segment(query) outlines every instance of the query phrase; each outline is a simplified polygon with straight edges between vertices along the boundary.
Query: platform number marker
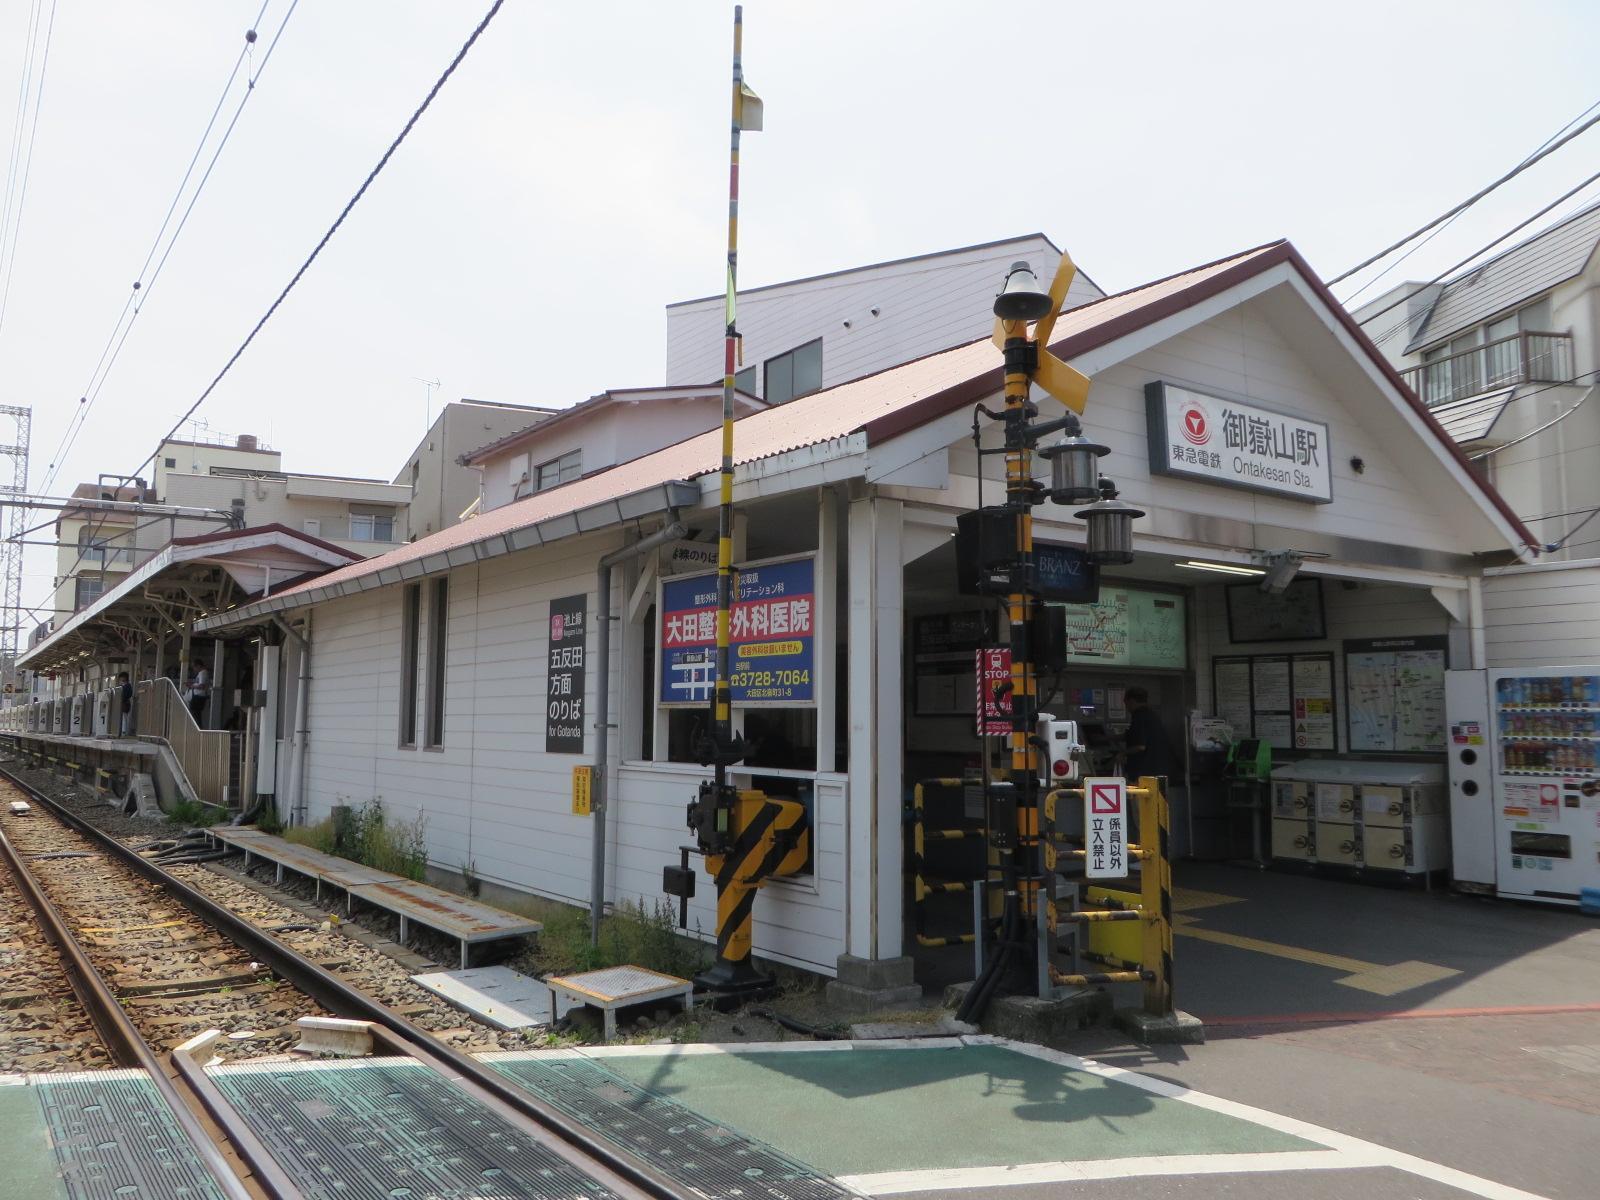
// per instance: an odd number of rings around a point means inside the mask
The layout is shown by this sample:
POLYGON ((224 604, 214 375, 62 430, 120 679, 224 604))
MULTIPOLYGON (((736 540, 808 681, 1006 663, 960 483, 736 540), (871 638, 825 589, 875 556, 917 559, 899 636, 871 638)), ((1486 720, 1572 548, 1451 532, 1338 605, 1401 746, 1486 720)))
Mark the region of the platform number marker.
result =
POLYGON ((1122 878, 1128 874, 1128 834, 1127 785, 1121 778, 1101 778, 1085 779, 1085 794, 1087 843, 1086 875, 1091 878, 1122 878))

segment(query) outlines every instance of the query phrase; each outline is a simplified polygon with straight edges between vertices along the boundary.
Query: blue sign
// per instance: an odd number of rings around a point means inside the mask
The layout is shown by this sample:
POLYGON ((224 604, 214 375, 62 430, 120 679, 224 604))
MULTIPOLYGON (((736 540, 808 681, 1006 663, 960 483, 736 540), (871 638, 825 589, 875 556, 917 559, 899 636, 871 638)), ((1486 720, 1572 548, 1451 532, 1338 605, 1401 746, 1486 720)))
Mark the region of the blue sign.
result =
MULTIPOLYGON (((730 614, 730 698, 734 705, 809 705, 815 702, 814 632, 817 618, 812 556, 738 569, 735 601, 730 614)), ((699 705, 708 703, 715 687, 717 577, 714 573, 663 580, 657 642, 660 658, 659 702, 669 705, 699 705)))
POLYGON ((1035 541, 1033 550, 1038 594, 1043 599, 1066 602, 1093 603, 1098 599, 1099 589, 1098 566, 1088 558, 1086 552, 1075 547, 1035 541))

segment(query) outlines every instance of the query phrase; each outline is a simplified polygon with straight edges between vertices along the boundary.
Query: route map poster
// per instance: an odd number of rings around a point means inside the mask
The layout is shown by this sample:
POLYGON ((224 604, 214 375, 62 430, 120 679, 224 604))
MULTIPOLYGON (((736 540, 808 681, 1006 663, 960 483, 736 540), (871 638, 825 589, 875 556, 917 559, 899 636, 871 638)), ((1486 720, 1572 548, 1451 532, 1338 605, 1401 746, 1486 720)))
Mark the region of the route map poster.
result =
MULTIPOLYGON (((737 588, 730 616, 731 702, 738 706, 809 706, 815 704, 815 632, 814 556, 741 567, 736 573, 737 588)), ((714 573, 663 579, 658 608, 659 702, 668 706, 703 705, 709 701, 715 684, 717 577, 714 573)))
POLYGON ((1181 669, 1187 665, 1185 599, 1179 595, 1124 588, 1102 588, 1100 599, 1094 603, 1065 605, 1069 660, 1088 663, 1123 666, 1181 669))
POLYGON ((1441 636, 1349 640, 1344 642, 1349 745, 1352 751, 1387 752, 1442 752, 1445 748, 1444 683, 1448 640, 1441 636))
POLYGON ((1301 751, 1331 751, 1336 749, 1336 710, 1334 692, 1334 655, 1325 651, 1299 654, 1220 657, 1213 659, 1213 701, 1216 715, 1229 722, 1235 741, 1253 737, 1267 741, 1274 749, 1301 751))

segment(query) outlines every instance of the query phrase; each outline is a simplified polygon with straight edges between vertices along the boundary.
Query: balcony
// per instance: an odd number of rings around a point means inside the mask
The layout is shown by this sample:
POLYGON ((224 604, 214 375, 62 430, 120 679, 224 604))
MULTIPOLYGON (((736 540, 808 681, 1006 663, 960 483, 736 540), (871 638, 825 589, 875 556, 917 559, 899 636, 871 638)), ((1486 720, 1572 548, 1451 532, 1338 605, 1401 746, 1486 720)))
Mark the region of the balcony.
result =
POLYGON ((1430 408, 1499 388, 1530 382, 1562 383, 1574 378, 1572 339, 1570 334, 1525 331, 1401 371, 1402 378, 1430 408))

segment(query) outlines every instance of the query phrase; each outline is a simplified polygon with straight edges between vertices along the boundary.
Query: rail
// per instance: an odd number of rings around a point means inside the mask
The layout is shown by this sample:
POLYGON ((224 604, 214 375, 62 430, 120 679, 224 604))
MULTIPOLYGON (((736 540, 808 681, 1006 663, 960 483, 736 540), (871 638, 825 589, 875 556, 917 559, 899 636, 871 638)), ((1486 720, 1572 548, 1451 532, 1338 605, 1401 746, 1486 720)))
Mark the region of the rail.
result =
POLYGON ((203 730, 195 721, 187 705, 169 678, 140 681, 136 688, 135 707, 136 733, 140 738, 163 741, 171 748, 197 797, 207 803, 226 807, 228 803, 229 767, 231 736, 227 731, 203 730))
MULTIPOLYGON (((38 916, 42 930, 60 951, 72 989, 119 1066, 144 1069, 207 1171, 228 1200, 251 1200, 255 1195, 234 1170, 123 1009, 111 987, 90 960, 58 909, 48 898, 26 863, 4 834, 0 832, 0 854, 22 894, 38 916)), ((217 1122, 242 1157, 247 1159, 246 1148, 255 1135, 217 1122)), ((256 1183, 273 1200, 295 1200, 299 1191, 279 1191, 271 1186, 270 1177, 257 1176, 256 1183)), ((44 799, 37 791, 7 774, 7 778, 37 801, 44 799)))
POLYGON ((500 1072, 426 1032, 377 999, 358 990, 270 934, 100 830, 2 768, 0 776, 26 792, 30 800, 94 842, 110 858, 124 864, 166 891, 171 897, 329 1011, 382 1028, 385 1045, 447 1076, 455 1086, 501 1115, 512 1111, 519 1124, 537 1126, 544 1145, 582 1172, 611 1189, 622 1200, 686 1200, 692 1193, 628 1150, 608 1144, 558 1108, 520 1086, 500 1072))
POLYGON ((1569 382, 1573 377, 1572 335, 1563 333, 1524 331, 1402 370, 1404 380, 1427 406, 1434 407, 1494 389, 1529 382, 1569 382))

